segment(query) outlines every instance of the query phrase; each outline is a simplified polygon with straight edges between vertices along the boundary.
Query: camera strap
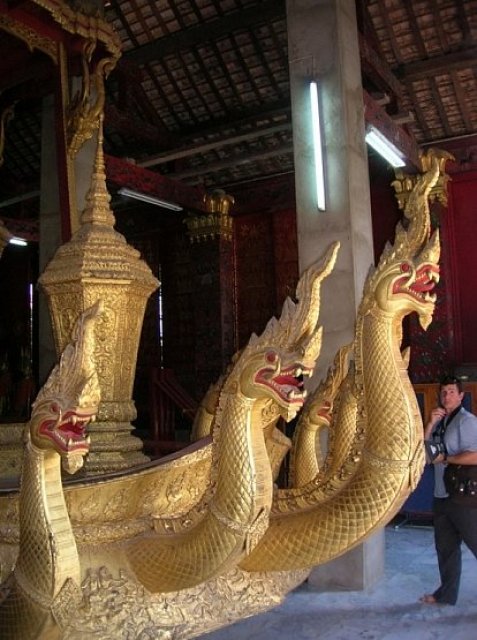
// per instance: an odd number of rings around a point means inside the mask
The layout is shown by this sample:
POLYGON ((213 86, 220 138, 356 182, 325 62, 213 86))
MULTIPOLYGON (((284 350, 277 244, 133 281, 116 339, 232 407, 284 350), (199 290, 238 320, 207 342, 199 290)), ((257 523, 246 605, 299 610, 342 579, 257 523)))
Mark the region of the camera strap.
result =
POLYGON ((463 405, 460 405, 455 409, 447 416, 446 416, 439 422, 432 435, 433 439, 437 439, 441 442, 443 442, 444 435, 448 426, 454 418, 459 412, 463 405))

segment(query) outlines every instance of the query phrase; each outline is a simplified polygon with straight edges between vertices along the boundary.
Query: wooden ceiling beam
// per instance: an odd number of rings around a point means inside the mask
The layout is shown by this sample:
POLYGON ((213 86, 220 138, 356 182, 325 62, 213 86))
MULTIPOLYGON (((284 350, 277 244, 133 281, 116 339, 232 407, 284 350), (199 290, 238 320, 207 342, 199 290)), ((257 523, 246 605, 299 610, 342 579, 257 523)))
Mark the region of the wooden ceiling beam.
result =
POLYGON ((359 45, 362 71, 375 84, 377 88, 386 93, 390 92, 397 100, 402 98, 403 89, 402 85, 383 58, 374 49, 365 37, 359 34, 359 45))
POLYGON ((145 64, 162 58, 172 53, 176 54, 180 50, 193 48, 205 42, 218 39, 240 29, 249 28, 278 19, 286 17, 286 0, 265 0, 258 5, 251 8, 244 8, 239 11, 229 13, 220 18, 209 21, 188 29, 161 38, 135 49, 128 51, 123 54, 124 59, 137 64, 145 64))
POLYGON ((268 158, 283 155, 293 154, 293 144, 289 143, 284 144, 255 152, 248 152, 244 154, 236 155, 232 154, 229 158, 213 163, 205 163, 201 165, 195 166, 188 169, 169 174, 175 179, 181 180, 193 178, 196 179, 201 176, 211 172, 215 172, 239 165, 243 165, 251 162, 263 160, 268 158))
POLYGON ((473 130, 473 118, 470 110, 468 104, 468 99, 466 91, 463 86, 459 81, 457 77, 456 72, 451 72, 451 77, 454 88, 457 98, 458 105, 463 118, 466 130, 470 132, 473 130))
POLYGON ((462 50, 438 56, 421 61, 417 61, 404 65, 400 66, 394 70, 396 77, 401 80, 407 82, 411 82, 415 80, 427 79, 438 74, 447 74, 451 71, 456 71, 464 69, 477 67, 477 46, 473 46, 462 50))
POLYGON ((181 205, 185 209, 199 211, 205 211, 203 202, 204 188, 190 186, 145 168, 140 167, 128 161, 105 154, 106 175, 108 182, 118 187, 125 187, 181 205))
MULTIPOLYGON (((135 116, 133 110, 122 110, 111 104, 106 104, 104 109, 105 119, 105 126, 107 129, 114 130, 125 137, 128 142, 127 146, 133 148, 139 143, 143 145, 149 150, 166 149, 177 144, 176 136, 141 119, 135 116)), ((144 153, 145 147, 141 152, 144 153)), ((134 151, 130 152, 134 155, 134 151)))
POLYGON ((291 120, 291 108, 290 99, 286 98, 269 104, 247 109, 240 110, 230 110, 226 117, 216 119, 203 124, 199 127, 184 127, 181 131, 181 136, 183 140, 192 139, 196 137, 204 138, 215 133, 220 135, 222 130, 237 131, 250 125, 255 127, 260 126, 260 122, 272 122, 277 125, 280 122, 291 120))
POLYGON ((143 167, 149 167, 207 152, 216 149, 246 141, 255 140, 260 137, 291 130, 293 125, 289 122, 279 125, 256 128, 246 133, 224 138, 221 138, 211 142, 189 146, 169 151, 150 158, 145 161, 137 163, 143 167))

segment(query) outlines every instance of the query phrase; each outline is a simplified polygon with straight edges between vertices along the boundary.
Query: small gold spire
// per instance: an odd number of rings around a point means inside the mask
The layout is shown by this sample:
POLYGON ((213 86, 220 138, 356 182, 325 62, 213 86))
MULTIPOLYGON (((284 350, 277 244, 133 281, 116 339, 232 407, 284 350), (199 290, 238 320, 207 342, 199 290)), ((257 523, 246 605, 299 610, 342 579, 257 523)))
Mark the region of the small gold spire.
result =
POLYGON ((110 206, 111 197, 107 189, 103 147, 103 123, 104 117, 102 114, 99 119, 97 149, 91 184, 86 197, 86 204, 81 217, 82 224, 94 224, 113 227, 115 223, 115 218, 110 206))

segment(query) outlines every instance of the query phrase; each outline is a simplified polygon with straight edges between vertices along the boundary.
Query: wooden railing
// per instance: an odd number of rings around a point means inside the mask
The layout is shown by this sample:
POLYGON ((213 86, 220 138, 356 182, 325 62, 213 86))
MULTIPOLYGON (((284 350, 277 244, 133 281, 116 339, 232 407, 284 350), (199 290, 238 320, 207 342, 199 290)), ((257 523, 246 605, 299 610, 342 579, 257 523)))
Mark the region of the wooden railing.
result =
POLYGON ((145 452, 155 457, 161 456, 178 450, 186 446, 187 441, 177 439, 177 431, 185 421, 191 425, 197 410, 198 404, 182 387, 176 378, 174 372, 170 369, 153 367, 150 372, 149 391, 150 415, 151 424, 150 437, 144 441, 145 452))

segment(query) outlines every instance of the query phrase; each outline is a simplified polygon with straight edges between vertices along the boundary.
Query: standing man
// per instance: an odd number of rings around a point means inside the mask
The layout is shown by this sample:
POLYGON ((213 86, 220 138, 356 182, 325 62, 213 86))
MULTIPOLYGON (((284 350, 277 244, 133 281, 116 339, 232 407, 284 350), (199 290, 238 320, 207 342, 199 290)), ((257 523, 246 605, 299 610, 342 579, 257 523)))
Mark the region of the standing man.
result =
POLYGON ((422 596, 420 601, 427 604, 455 604, 457 600, 461 574, 461 545, 463 541, 477 559, 477 417, 463 408, 462 403, 464 395, 461 381, 453 376, 441 380, 439 393, 440 405, 432 410, 430 419, 425 429, 424 436, 429 459, 434 466, 434 532, 441 584, 433 593, 422 596))

